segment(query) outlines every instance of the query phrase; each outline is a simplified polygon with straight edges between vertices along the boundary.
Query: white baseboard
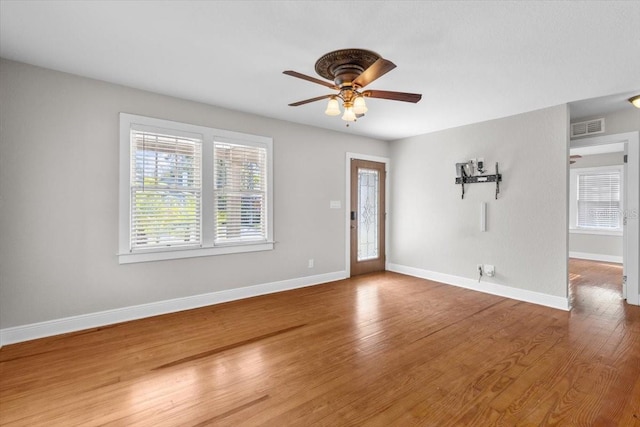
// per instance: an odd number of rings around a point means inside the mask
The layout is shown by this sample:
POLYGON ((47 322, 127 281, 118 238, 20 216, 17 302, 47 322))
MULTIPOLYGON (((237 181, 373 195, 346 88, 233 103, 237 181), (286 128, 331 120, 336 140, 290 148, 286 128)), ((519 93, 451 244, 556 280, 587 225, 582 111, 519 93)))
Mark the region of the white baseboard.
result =
POLYGON ((280 281, 180 298, 92 313, 2 329, 0 329, 0 346, 51 336, 119 323, 148 317, 196 308, 262 295, 315 285, 345 279, 348 274, 344 271, 328 273, 280 281))
POLYGON ((569 252, 569 257, 574 258, 597 261, 606 262, 619 263, 623 263, 623 259, 622 256, 616 256, 603 254, 599 254, 579 252, 569 252))
POLYGON ((389 270, 395 272, 448 284, 463 288, 486 293, 517 300, 545 306, 566 311, 570 310, 570 307, 568 298, 561 297, 525 290, 503 285, 486 282, 479 283, 475 280, 463 277, 446 274, 395 264, 389 264, 389 270))

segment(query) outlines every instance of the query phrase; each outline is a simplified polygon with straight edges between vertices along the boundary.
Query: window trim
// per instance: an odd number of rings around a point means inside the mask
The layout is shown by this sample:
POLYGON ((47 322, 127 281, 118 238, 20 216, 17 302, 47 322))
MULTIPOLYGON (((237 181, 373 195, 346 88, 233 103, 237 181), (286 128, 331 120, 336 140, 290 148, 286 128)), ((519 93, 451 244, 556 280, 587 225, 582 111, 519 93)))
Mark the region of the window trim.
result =
POLYGON ((272 250, 274 246, 273 229, 273 139, 269 137, 242 133, 125 113, 120 113, 119 195, 119 242, 118 259, 121 264, 176 259, 272 250), (131 207, 130 186, 131 145, 130 132, 132 126, 158 128, 182 134, 201 134, 203 139, 202 152, 202 195, 201 246, 145 249, 130 251, 130 211, 131 207), (214 183, 213 168, 214 163, 213 152, 214 141, 222 141, 265 147, 267 153, 266 216, 266 240, 243 242, 214 243, 215 213, 213 201, 213 187, 214 183))
POLYGON ((578 209, 577 186, 578 175, 586 173, 601 173, 609 171, 618 171, 620 174, 620 189, 621 193, 620 206, 621 213, 624 212, 624 169, 623 165, 609 165, 607 166, 602 166, 579 168, 571 168, 570 171, 569 229, 569 233, 574 234, 587 234, 598 235, 621 236, 623 232, 622 220, 620 223, 620 227, 615 229, 606 228, 584 227, 577 226, 578 209))

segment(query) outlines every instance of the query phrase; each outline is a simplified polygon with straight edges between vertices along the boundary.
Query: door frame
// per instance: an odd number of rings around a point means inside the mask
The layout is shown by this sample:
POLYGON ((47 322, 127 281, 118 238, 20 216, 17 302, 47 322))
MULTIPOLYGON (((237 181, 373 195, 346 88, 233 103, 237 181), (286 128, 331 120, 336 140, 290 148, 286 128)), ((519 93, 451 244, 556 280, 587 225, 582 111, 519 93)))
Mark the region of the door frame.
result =
POLYGON ((569 149, 574 148, 615 143, 626 143, 628 158, 626 172, 626 196, 623 207, 628 216, 623 238, 625 246, 623 253, 624 270, 627 276, 626 295, 628 304, 640 305, 640 290, 638 282, 639 276, 640 232, 640 183, 640 135, 638 131, 570 140, 569 149))
POLYGON ((347 152, 345 164, 346 188, 345 192, 346 196, 344 205, 345 209, 344 224, 345 222, 345 269, 347 277, 351 277, 350 252, 350 241, 351 231, 350 226, 351 222, 350 217, 351 187, 351 159, 371 161, 385 164, 385 168, 386 172, 385 177, 385 216, 384 220, 385 234, 385 270, 388 270, 389 258, 389 219, 390 193, 390 158, 363 154, 347 152))

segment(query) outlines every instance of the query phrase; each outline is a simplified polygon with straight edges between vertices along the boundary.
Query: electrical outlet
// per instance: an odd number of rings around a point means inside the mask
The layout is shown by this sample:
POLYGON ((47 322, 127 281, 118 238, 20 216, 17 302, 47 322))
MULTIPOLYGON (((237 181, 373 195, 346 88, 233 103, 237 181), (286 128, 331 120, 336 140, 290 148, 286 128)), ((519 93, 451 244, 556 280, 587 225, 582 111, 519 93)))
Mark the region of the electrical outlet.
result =
POLYGON ((484 265, 484 271, 487 277, 494 277, 495 275, 495 266, 493 265, 484 265))
POLYGON ((309 259, 308 262, 308 268, 313 268, 314 266, 314 259, 309 259))
POLYGON ((478 157, 476 167, 477 165, 477 170, 481 173, 483 173, 485 171, 484 164, 484 158, 479 158, 478 157))

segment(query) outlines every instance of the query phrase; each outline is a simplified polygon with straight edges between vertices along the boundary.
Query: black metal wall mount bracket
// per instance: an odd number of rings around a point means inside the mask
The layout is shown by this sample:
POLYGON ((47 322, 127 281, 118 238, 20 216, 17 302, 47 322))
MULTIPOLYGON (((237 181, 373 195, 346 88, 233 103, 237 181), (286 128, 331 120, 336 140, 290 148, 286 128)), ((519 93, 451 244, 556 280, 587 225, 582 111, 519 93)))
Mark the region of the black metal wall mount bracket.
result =
POLYGON ((502 174, 499 173, 498 163, 497 162, 495 167, 496 173, 492 175, 466 176, 463 172, 463 176, 459 177, 456 177, 455 184, 461 184, 462 188, 462 199, 464 199, 465 191, 465 184, 479 183, 483 183, 487 182, 490 183, 495 182, 496 186, 495 199, 498 199, 498 195, 500 191, 499 183, 502 181, 502 174))

